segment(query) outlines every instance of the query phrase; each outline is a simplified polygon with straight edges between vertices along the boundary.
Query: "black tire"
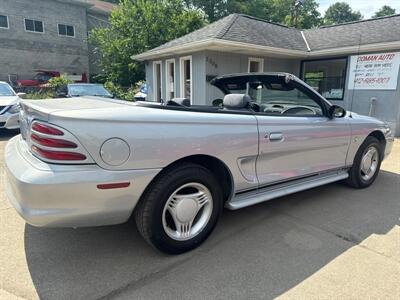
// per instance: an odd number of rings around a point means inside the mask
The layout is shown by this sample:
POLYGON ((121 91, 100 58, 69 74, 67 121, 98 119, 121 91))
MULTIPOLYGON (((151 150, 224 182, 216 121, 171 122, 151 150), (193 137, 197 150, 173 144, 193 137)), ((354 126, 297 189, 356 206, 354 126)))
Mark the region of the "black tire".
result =
POLYGON ((383 156, 383 148, 379 140, 372 136, 368 136, 359 148, 357 152, 354 160, 353 165, 349 171, 349 178, 345 181, 349 186, 360 189, 368 187, 373 183, 378 175, 380 168, 383 156), (377 168, 374 174, 370 179, 366 180, 362 177, 361 168, 362 159, 366 151, 372 147, 374 147, 378 152, 378 163, 377 168))
POLYGON ((176 166, 160 175, 146 190, 140 201, 135 209, 134 214, 137 227, 140 233, 147 242, 154 247, 162 252, 169 254, 180 254, 192 250, 201 244, 211 233, 215 227, 222 212, 223 208, 223 199, 221 189, 215 177, 209 170, 202 166, 190 163, 184 163, 176 166), (164 207, 169 198, 179 187, 192 182, 199 183, 207 187, 211 194, 213 203, 211 216, 203 229, 194 237, 188 240, 182 241, 178 241, 170 237, 164 229, 162 219, 164 207))

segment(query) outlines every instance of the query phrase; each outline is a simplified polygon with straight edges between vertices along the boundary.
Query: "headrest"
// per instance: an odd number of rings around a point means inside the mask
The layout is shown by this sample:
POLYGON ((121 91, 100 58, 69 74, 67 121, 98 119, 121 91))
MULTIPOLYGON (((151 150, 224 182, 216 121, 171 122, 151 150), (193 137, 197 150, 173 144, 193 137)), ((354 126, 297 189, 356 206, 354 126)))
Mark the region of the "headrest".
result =
POLYGON ((247 108, 251 100, 250 96, 249 96, 245 94, 226 94, 223 100, 223 104, 224 108, 233 109, 238 109, 247 108))
POLYGON ((174 98, 169 101, 171 101, 179 105, 186 106, 188 107, 191 106, 190 101, 190 99, 186 98, 174 98))

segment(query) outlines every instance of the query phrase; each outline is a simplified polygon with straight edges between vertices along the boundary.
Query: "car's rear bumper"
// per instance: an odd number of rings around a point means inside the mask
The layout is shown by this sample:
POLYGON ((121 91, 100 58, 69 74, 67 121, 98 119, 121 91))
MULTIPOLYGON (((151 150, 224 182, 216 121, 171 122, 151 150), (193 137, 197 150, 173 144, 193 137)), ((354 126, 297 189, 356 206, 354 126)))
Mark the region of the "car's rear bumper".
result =
POLYGON ((0 115, 0 128, 9 129, 17 129, 20 127, 19 124, 19 114, 17 113, 13 114, 7 113, 5 113, 0 115))
POLYGON ((10 140, 5 148, 6 182, 6 193, 10 202, 24 219, 30 224, 35 226, 54 227, 77 227, 106 225, 122 223, 128 220, 134 208, 145 188, 160 170, 155 169, 120 171, 111 171, 103 169, 95 165, 52 165, 44 163, 30 154, 25 143, 19 135, 10 140), (130 186, 126 188, 108 189, 98 189, 97 184, 118 183, 120 182, 129 182, 130 186))

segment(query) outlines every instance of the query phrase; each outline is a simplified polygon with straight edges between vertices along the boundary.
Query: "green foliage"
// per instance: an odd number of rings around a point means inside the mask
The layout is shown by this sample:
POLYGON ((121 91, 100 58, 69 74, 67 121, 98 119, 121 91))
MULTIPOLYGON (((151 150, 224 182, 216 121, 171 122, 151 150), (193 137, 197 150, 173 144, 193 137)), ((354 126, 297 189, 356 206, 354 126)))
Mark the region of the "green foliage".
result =
POLYGON ((54 91, 58 90, 57 89, 70 83, 73 83, 73 81, 66 78, 66 77, 62 75, 59 77, 54 77, 49 80, 47 84, 48 87, 54 91))
POLYGON ((61 75, 60 77, 54 77, 49 80, 45 87, 41 87, 40 89, 32 89, 30 92, 28 91, 24 98, 27 99, 45 99, 54 98, 56 90, 61 87, 74 82, 65 77, 65 76, 61 75))
POLYGON ((227 0, 187 0, 185 1, 188 7, 193 7, 202 10, 206 16, 209 22, 213 22, 219 19, 228 15, 228 13, 227 9, 229 6, 229 4, 232 5, 231 1, 227 0))
POLYGON ((104 85, 106 89, 118 99, 130 101, 134 101, 134 95, 139 91, 141 84, 142 86, 143 81, 138 81, 135 85, 135 86, 127 88, 124 88, 119 85, 115 84, 109 81, 104 84, 104 85))
POLYGON ((112 13, 110 17, 110 27, 95 29, 91 32, 91 41, 95 46, 101 57, 99 62, 102 69, 104 78, 107 80, 123 86, 128 86, 132 83, 144 78, 144 64, 133 60, 131 56, 145 51, 151 49, 190 32, 196 29, 201 28, 204 24, 204 19, 201 13, 197 10, 187 8, 181 0, 121 0, 119 5, 112 13))
POLYGON ((384 5, 375 13, 373 17, 376 18, 386 16, 392 15, 396 14, 396 10, 391 7, 387 5, 384 5))
POLYGON ((276 7, 272 0, 253 0, 249 1, 243 0, 227 0, 227 14, 236 13, 241 13, 260 18, 272 21, 276 7))
POLYGON ((49 99, 54 98, 54 89, 50 88, 42 88, 39 90, 34 91, 27 93, 24 97, 24 99, 38 100, 43 99, 49 99))
POLYGON ((203 11, 209 22, 212 22, 233 13, 240 13, 249 15, 277 23, 299 28, 311 28, 320 25, 321 21, 321 17, 318 11, 318 3, 314 0, 305 0, 302 5, 297 5, 299 2, 295 0, 185 0, 186 5, 190 7, 194 7, 203 11))
MULTIPOLYGON (((302 29, 307 29, 319 26, 323 22, 320 14, 318 11, 318 3, 314 0, 305 0, 302 5, 298 5, 297 13, 292 0, 291 11, 294 11, 294 13, 290 15, 290 20, 286 19, 286 25, 287 25, 302 29)), ((283 5, 282 9, 285 7, 283 5)))
POLYGON ((327 10, 324 17, 324 24, 328 25, 345 23, 346 22, 357 21, 362 19, 363 17, 359 11, 353 11, 349 5, 350 4, 348 4, 344 2, 337 2, 333 4, 327 9, 327 10))
POLYGON ((295 0, 269 0, 272 2, 272 6, 270 20, 274 22, 283 24, 291 27, 295 27, 301 29, 307 29, 319 26, 321 23, 321 17, 318 11, 318 3, 314 0, 304 0, 302 4, 295 0))

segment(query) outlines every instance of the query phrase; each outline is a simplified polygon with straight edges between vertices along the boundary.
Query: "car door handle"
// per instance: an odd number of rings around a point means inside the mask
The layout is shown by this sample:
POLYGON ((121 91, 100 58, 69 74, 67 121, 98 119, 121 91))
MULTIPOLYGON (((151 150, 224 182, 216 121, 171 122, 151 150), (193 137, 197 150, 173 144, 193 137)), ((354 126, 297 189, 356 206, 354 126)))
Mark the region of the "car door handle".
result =
POLYGON ((269 139, 271 141, 279 141, 283 140, 283 134, 281 133, 272 133, 268 134, 268 132, 265 136, 265 138, 269 139))

